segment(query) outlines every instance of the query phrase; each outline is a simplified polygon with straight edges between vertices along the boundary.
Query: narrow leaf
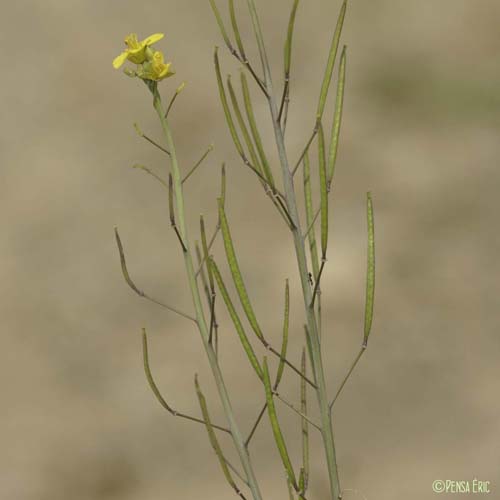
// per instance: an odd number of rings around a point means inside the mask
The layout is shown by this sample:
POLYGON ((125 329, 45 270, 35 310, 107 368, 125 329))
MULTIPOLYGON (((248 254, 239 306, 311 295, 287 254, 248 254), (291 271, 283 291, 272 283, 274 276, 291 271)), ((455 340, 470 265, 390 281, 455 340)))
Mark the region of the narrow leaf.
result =
POLYGON ((375 246, 374 223, 374 217, 372 200, 370 191, 367 194, 367 212, 368 234, 368 249, 367 268, 366 291, 365 311, 364 334, 364 340, 363 344, 366 346, 372 325, 374 300, 375 282, 375 246))
POLYGON ((217 266, 211 256, 208 261, 211 268, 219 289, 227 308, 243 347, 252 366, 261 380, 263 377, 262 369, 245 332, 222 278, 217 266))
POLYGON ((334 65, 338 48, 347 6, 347 0, 344 0, 339 14, 335 31, 333 37, 326 67, 320 93, 317 114, 317 119, 321 119, 325 106, 329 88, 331 82, 334 65))
POLYGON ((220 65, 218 55, 218 50, 216 46, 214 53, 214 61, 218 87, 221 101, 227 124, 234 143, 237 150, 241 156, 244 156, 243 148, 236 130, 235 126, 229 107, 223 83, 220 69, 220 65))
POLYGON ((255 333, 259 338, 263 339, 264 337, 260 327, 258 323, 250 301, 243 279, 236 256, 225 211, 220 199, 218 199, 219 211, 219 218, 221 225, 221 230, 227 259, 233 280, 235 286, 241 303, 245 313, 255 333))
POLYGON ((264 357, 263 370, 263 380, 265 387, 267 407, 272 429, 277 447, 287 474, 288 478, 296 491, 298 490, 298 487, 290 458, 287 449, 285 441, 279 424, 275 407, 269 373, 269 370, 266 357, 264 357))
POLYGON ((265 177, 271 186, 274 187, 274 179, 264 150, 262 141, 256 122, 251 99, 250 92, 245 74, 241 71, 241 82, 246 112, 252 135, 256 145, 262 165, 265 177))
POLYGON ((321 227, 321 238, 322 260, 323 262, 326 257, 328 238, 328 190, 326 172, 325 147, 324 133, 322 125, 320 122, 318 137, 319 161, 320 194, 321 227))
POLYGON ((346 68, 346 47, 344 46, 341 56, 340 62, 337 92, 335 110, 330 143, 328 163, 328 184, 329 188, 333 178, 337 156, 341 124, 342 118, 346 68))
MULTIPOLYGON (((286 280, 285 293, 284 320, 283 329, 282 345, 281 347, 280 360, 276 377, 274 387, 277 388, 281 380, 283 374, 285 363, 286 356, 287 352, 288 339, 289 327, 289 285, 288 280, 286 280)), ((302 381, 305 383, 305 380, 302 381)))

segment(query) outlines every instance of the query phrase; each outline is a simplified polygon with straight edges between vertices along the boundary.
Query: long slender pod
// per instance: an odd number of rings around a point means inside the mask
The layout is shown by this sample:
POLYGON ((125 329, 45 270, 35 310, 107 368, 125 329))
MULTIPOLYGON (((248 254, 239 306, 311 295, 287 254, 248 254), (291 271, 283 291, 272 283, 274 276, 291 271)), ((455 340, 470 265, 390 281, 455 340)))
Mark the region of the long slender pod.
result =
POLYGON ((230 472, 220 445, 219 443, 211 422, 206 401, 199 384, 197 375, 195 375, 195 387, 206 428, 209 440, 214 450, 225 477, 228 483, 241 498, 245 499, 245 497, 235 482, 230 472))
POLYGON ((373 315, 375 284, 375 242, 374 219, 373 205, 372 200, 371 193, 367 192, 367 215, 368 237, 367 266, 366 289, 365 314, 364 329, 364 338, 363 343, 366 347, 371 330, 373 315))
POLYGON ((339 74, 337 88, 337 92, 335 109, 330 141, 328 160, 328 189, 329 191, 333 179, 337 156, 340 135, 340 131, 342 118, 344 97, 345 80, 346 72, 346 47, 344 46, 341 56, 339 70, 339 74))
POLYGON ((343 25, 347 6, 347 0, 344 0, 339 14, 335 31, 332 40, 328 58, 322 83, 318 104, 317 115, 317 119, 321 119, 323 114, 331 81, 336 57, 343 25))
POLYGON ((296 491, 298 491, 298 486, 293 468, 286 445, 277 416, 276 409, 274 404, 273 393, 270 379, 269 370, 266 357, 264 357, 263 367, 264 381, 267 405, 268 413, 275 441, 287 475, 289 480, 296 491))
POLYGON ((259 362, 245 332, 235 308, 232 302, 219 270, 213 259, 210 256, 209 260, 209 264, 229 313, 244 349, 251 364, 260 379, 263 377, 262 370, 259 362))

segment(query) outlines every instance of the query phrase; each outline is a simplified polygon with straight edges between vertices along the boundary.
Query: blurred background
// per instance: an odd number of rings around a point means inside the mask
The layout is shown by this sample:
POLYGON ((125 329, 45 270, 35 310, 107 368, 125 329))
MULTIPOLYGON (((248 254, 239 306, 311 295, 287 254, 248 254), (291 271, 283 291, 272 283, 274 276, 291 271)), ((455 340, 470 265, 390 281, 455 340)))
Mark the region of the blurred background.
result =
MULTIPOLYGON (((270 340, 279 345, 285 277, 290 279, 292 300, 291 358, 298 361, 303 341, 301 297, 290 237, 253 175, 238 161, 220 109, 212 62, 213 46, 220 45, 223 71, 237 75, 238 68, 225 49, 207 1, 165 0, 160 2, 27 0, 5 4, 0 21, 0 37, 4 52, 0 129, 2 321, 0 497, 8 500, 229 499, 236 497, 222 477, 203 427, 168 415, 153 398, 143 374, 140 340, 140 327, 149 329, 152 370, 167 400, 179 411, 200 415, 192 378, 198 372, 215 422, 224 420, 197 330, 187 321, 136 296, 123 282, 112 227, 119 226, 133 280, 154 297, 188 311, 191 307, 181 254, 169 225, 165 192, 151 177, 130 167, 139 162, 165 175, 167 157, 136 135, 133 122, 158 141, 161 131, 144 85, 113 69, 110 62, 122 49, 125 34, 167 33, 158 46, 173 63, 177 75, 160 85, 166 99, 183 80, 188 84, 171 112, 175 138, 185 172, 213 141, 216 150, 185 186, 192 239, 196 238, 198 214, 204 213, 209 229, 215 225, 220 163, 226 160, 228 180, 227 209, 239 258, 257 314, 270 340)), ((495 0, 443 0, 439 2, 350 1, 342 39, 349 49, 343 128, 331 209, 332 220, 328 265, 323 276, 324 346, 330 390, 333 394, 358 350, 362 338, 366 257, 365 193, 372 190, 376 216, 377 282, 374 324, 369 348, 336 404, 334 423, 341 480, 347 500, 431 499, 433 480, 490 480, 491 498, 500 496, 499 314, 498 216, 500 101, 500 3, 495 0)), ((320 82, 341 1, 309 0, 300 4, 295 35, 287 145, 292 159, 298 156, 312 129, 320 82)), ((221 326, 221 362, 242 430, 249 430, 264 398, 222 307, 218 309, 221 326)), ((266 420, 253 439, 252 456, 265 499, 287 499, 283 472, 266 420)), ((282 51, 291 0, 258 1, 277 90, 282 84, 282 51)), ((328 487, 319 439, 313 438, 310 500, 327 498, 328 487)), ((300 421, 283 405, 277 406, 297 468, 300 460, 300 421)), ((237 2, 241 26, 255 67, 259 67, 244 2, 237 2)), ((266 105, 254 87, 255 111, 266 138, 272 139, 266 105)), ((298 402, 298 379, 287 370, 282 393, 298 402)), ((276 158, 271 140, 266 145, 277 175, 276 158)), ((213 250, 222 265, 223 251, 219 240, 213 250)))

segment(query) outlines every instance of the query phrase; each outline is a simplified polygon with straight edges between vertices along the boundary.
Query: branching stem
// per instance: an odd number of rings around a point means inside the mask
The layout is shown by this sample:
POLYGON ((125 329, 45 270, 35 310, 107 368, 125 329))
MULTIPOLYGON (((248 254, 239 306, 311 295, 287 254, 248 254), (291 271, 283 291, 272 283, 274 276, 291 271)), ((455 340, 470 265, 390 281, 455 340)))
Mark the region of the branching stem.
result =
POLYGON ((254 0, 246 0, 250 12, 260 54, 264 73, 264 81, 269 94, 268 100, 281 167, 287 207, 296 227, 292 231, 303 295, 304 305, 311 344, 311 355, 313 359, 313 366, 315 377, 318 387, 316 391, 321 417, 322 435, 329 477, 331 500, 338 500, 341 496, 341 491, 337 468, 332 426, 322 359, 318 329, 314 310, 311 306, 312 301, 307 260, 304 241, 302 234, 298 212, 296 195, 293 183, 293 173, 290 169, 282 130, 278 118, 278 109, 274 93, 269 64, 254 0))
POLYGON ((350 377, 360 359, 364 353, 366 349, 367 345, 363 344, 358 354, 352 364, 348 372, 342 382, 334 397, 329 406, 330 413, 332 411, 333 405, 334 405, 346 383, 350 377))

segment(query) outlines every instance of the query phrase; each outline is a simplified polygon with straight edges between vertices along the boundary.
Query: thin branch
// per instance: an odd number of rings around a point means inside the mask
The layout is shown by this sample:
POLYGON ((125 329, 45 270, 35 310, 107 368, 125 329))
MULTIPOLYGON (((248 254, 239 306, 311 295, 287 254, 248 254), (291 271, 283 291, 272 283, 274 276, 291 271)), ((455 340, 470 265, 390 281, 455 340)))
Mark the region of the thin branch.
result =
POLYGON ((238 61, 245 65, 263 92, 266 97, 268 97, 268 94, 263 83, 261 78, 259 78, 254 70, 247 57, 241 37, 234 7, 234 0, 230 0, 229 5, 230 17, 233 30, 238 48, 239 54, 235 49, 231 50, 232 55, 235 56, 238 61))
POLYGON ((317 385, 311 380, 306 376, 302 374, 301 370, 297 368, 285 358, 281 356, 280 352, 275 349, 263 338, 261 341, 265 347, 282 361, 310 385, 317 390, 317 385))
POLYGON ((202 260, 203 258, 199 247, 198 242, 195 242, 195 252, 197 257, 198 263, 201 267, 201 275, 203 287, 209 308, 211 313, 210 320, 210 325, 209 342, 212 343, 212 333, 214 334, 215 342, 214 341, 216 354, 218 354, 218 325, 215 311, 214 307, 215 301, 215 290, 211 291, 209 287, 205 273, 202 264, 202 260))
POLYGON ((321 263, 320 269, 315 281, 315 285, 313 293, 310 308, 314 308, 315 299, 318 294, 319 290, 321 276, 326 262, 326 258, 322 258, 321 263))
POLYGON ((149 137, 149 136, 145 135, 139 127, 137 123, 133 123, 134 127, 138 135, 143 138, 156 147, 168 155, 170 155, 170 152, 158 143, 149 137))
POLYGON ((289 75, 285 75, 285 79, 283 91, 278 115, 278 122, 281 123, 281 121, 285 105, 285 102, 288 95, 289 87, 289 75))
POLYGON ((139 164, 134 164, 132 168, 137 169, 143 170, 144 171, 153 177, 157 180, 167 189, 168 189, 168 184, 157 174, 149 168, 143 165, 139 164))
MULTIPOLYGON (((191 421, 205 425, 205 421, 203 420, 177 411, 170 406, 163 397, 156 384, 152 375, 149 362, 148 347, 146 329, 143 327, 142 332, 143 360, 144 364, 144 368, 147 379, 152 391, 161 405, 172 415, 176 417, 180 417, 191 421)), ((231 434, 230 430, 224 427, 212 424, 212 427, 224 432, 231 434)))
POLYGON ((333 406, 340 394, 351 374, 365 351, 367 346, 363 344, 359 352, 351 366, 347 374, 343 380, 335 396, 331 402, 329 406, 330 412, 332 411, 333 406))
POLYGON ((182 180, 181 183, 183 183, 188 180, 188 179, 194 172, 202 163, 211 151, 213 151, 214 146, 211 144, 202 156, 192 168, 185 176, 182 180))
POLYGON ((115 229, 114 227, 116 241, 118 248, 120 256, 121 265, 122 273, 126 282, 132 290, 140 296, 177 314, 196 323, 197 322, 196 318, 173 307, 159 301, 148 295, 143 291, 137 287, 130 277, 126 263, 126 261, 123 246, 118 232, 118 228, 115 225, 115 229))
MULTIPOLYGON (((218 223, 216 227, 208 245, 208 250, 210 250, 213 245, 217 235, 220 229, 220 223, 218 223)), ((206 259, 205 260, 205 256, 202 256, 202 259, 197 270, 195 274, 196 278, 200 273, 201 272, 206 259)))
MULTIPOLYGON (((212 345, 214 331, 217 332, 216 320, 215 315, 215 293, 213 293, 210 299, 210 315, 209 340, 209 344, 212 345)), ((217 334, 216 337, 217 339, 217 334)))
POLYGON ((187 252, 187 248, 181 236, 176 224, 175 219, 174 204, 173 183, 173 179, 171 174, 169 174, 169 214, 171 226, 174 230, 177 236, 183 251, 185 253, 187 252))
POLYGON ((321 431, 321 427, 314 422, 306 415, 296 408, 293 404, 289 402, 276 391, 273 391, 273 395, 275 396, 287 406, 304 419, 314 427, 320 431, 321 431))
MULTIPOLYGON (((245 485, 249 487, 249 483, 248 482, 236 468, 236 467, 232 465, 226 457, 224 457, 224 459, 227 465, 235 474, 245 485)), ((213 424, 212 425, 214 428, 213 424)))
MULTIPOLYGON (((302 439, 302 462, 301 473, 299 477, 299 485, 303 494, 307 491, 309 478, 309 428, 306 420, 302 419, 301 423, 302 439)), ((301 380, 300 388, 301 408, 301 412, 307 415, 307 388, 305 383, 301 380)), ((303 347, 301 359, 301 369, 304 374, 306 373, 306 354, 305 349, 303 347)))
POLYGON ((289 104, 290 100, 289 96, 290 90, 290 77, 292 54, 292 43, 296 16, 299 0, 294 0, 290 15, 287 32, 286 42, 284 48, 284 87, 280 106, 278 116, 278 125, 280 125, 282 121, 282 117, 284 112, 284 118, 281 127, 282 133, 285 133, 289 104))
POLYGON ((241 61, 247 68, 251 74, 266 98, 269 98, 269 94, 267 90, 263 81, 262 80, 256 73, 247 58, 246 60, 241 61))
POLYGON ((185 82, 183 82, 176 90, 170 101, 170 102, 165 113, 165 118, 167 118, 172 107, 177 97, 180 93, 185 87, 185 82))
POLYGON ((303 236, 304 240, 307 238, 309 233, 313 227, 320 213, 320 208, 318 208, 314 217, 306 231, 303 236))
POLYGON ((292 172, 292 176, 295 175, 295 174, 301 163, 304 157, 308 151, 310 146, 318 132, 320 124, 319 119, 315 124, 313 131, 303 151, 294 167, 291 172, 292 172))
POLYGON ((245 441, 245 445, 247 448, 249 444, 265 412, 267 408, 267 402, 266 402, 260 412, 246 440, 245 441))
MULTIPOLYGON (((288 280, 287 278, 285 289, 285 304, 284 313, 283 336, 281 354, 282 357, 279 364, 274 384, 272 390, 277 390, 282 379, 284 369, 286 352, 287 352, 289 328, 289 313, 290 309, 289 302, 289 287, 288 280)), ((267 401, 266 401, 253 426, 248 438, 245 442, 245 446, 247 447, 267 407, 267 401)), ((301 386, 307 384, 303 378, 301 381, 301 386)), ((304 370, 300 371, 304 376, 305 374, 304 370)))
POLYGON ((285 216, 288 224, 290 228, 292 230, 296 228, 296 226, 291 217, 285 204, 285 203, 282 198, 278 197, 277 196, 277 200, 282 209, 285 216))

